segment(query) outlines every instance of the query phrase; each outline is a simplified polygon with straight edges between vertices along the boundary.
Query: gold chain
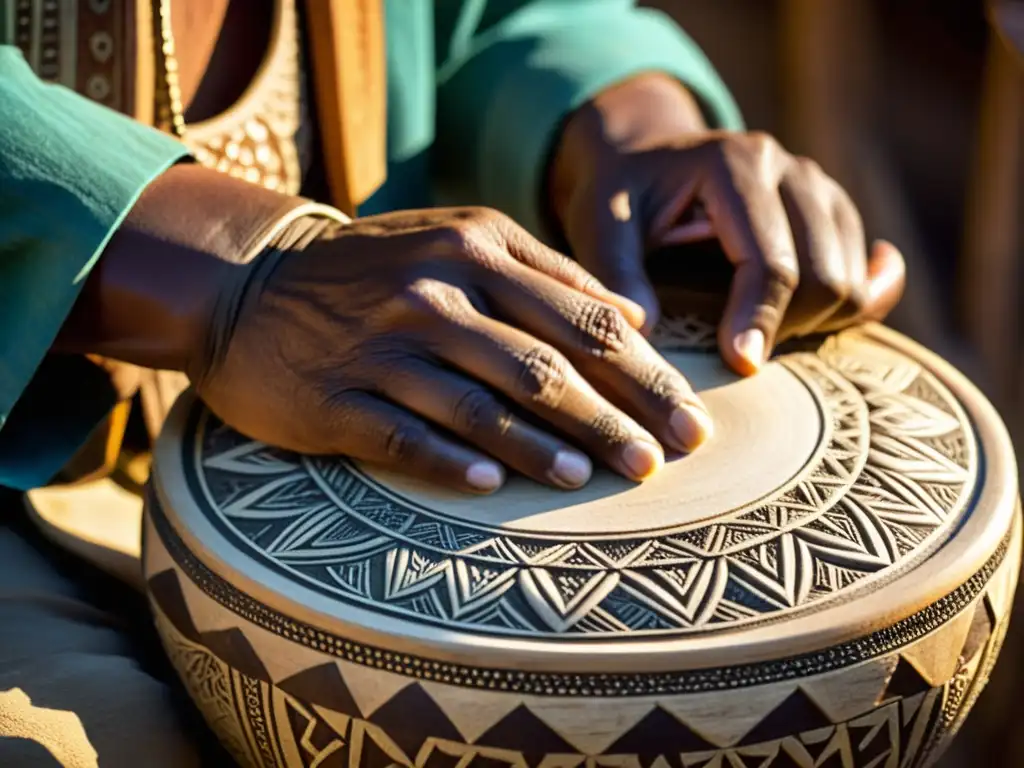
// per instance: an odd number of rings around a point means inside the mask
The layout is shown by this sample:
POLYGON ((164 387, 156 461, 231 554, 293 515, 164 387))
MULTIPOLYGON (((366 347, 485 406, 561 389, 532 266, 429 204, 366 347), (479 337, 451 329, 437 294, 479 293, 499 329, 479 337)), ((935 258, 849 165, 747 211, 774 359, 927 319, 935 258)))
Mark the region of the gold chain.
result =
POLYGON ((180 84, 178 61, 176 57, 174 36, 171 21, 171 0, 158 0, 158 14, 161 40, 160 49, 166 92, 165 96, 166 104, 158 105, 158 120, 162 127, 180 138, 184 137, 186 130, 180 84))

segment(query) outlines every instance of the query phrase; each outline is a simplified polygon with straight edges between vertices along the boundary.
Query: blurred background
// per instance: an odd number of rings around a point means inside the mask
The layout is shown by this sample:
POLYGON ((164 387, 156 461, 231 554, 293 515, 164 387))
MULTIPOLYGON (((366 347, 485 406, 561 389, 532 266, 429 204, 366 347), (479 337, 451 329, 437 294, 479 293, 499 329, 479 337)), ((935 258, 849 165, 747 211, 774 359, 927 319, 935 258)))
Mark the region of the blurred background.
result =
MULTIPOLYGON (((811 156, 849 191, 861 209, 869 236, 889 239, 901 248, 908 261, 909 288, 890 324, 951 360, 981 386, 1003 415, 1021 453, 1024 442, 1024 360, 1020 336, 1021 310, 1022 194, 1024 190, 1024 0, 647 0, 644 4, 668 12, 702 46, 737 98, 749 127, 771 132, 792 152, 811 156)), ((1024 684, 1024 602, 1021 598, 993 680, 942 768, 1015 767, 1024 765, 1024 708, 1019 703, 1024 684)))
POLYGON ((1024 0, 710 0, 647 0, 644 4, 670 13, 703 47, 739 101, 749 127, 774 133, 791 152, 812 156, 851 193, 861 209, 870 235, 890 239, 906 253, 911 275, 910 287, 891 324, 968 369, 1004 409, 1018 402, 1016 346, 1019 229, 1022 131, 1020 115, 1024 92, 1024 0))

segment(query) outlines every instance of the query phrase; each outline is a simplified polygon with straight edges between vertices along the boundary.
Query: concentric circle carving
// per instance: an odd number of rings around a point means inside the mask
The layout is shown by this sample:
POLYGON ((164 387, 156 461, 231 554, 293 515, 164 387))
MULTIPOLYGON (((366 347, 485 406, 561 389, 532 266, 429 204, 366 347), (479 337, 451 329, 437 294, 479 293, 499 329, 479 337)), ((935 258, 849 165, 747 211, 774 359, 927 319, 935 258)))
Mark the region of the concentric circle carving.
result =
POLYGON ((973 432, 959 404, 945 386, 917 362, 856 334, 843 334, 816 351, 787 355, 779 361, 812 392, 823 417, 819 446, 802 470, 766 497, 702 521, 633 534, 591 536, 537 535, 450 518, 396 495, 348 461, 301 457, 247 440, 198 409, 192 416, 193 443, 184 445, 186 472, 202 511, 233 544, 260 563, 340 601, 414 621, 485 634, 615 640, 705 632, 780 619, 843 598, 871 584, 893 578, 941 544, 955 526, 973 492, 978 458, 973 432))

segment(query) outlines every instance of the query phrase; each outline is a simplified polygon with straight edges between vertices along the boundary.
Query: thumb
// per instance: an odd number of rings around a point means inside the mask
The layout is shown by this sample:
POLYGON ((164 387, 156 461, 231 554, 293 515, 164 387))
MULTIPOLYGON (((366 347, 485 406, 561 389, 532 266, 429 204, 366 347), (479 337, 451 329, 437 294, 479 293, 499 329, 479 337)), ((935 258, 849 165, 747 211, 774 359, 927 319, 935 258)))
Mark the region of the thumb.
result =
POLYGON ((640 329, 645 334, 649 334, 657 322, 660 312, 657 296, 647 276, 645 266, 645 240, 643 226, 638 213, 634 208, 632 196, 626 189, 610 194, 598 194, 579 201, 571 207, 564 226, 565 234, 576 260, 608 289, 633 301, 644 310, 645 316, 640 329))
POLYGON ((886 241, 879 240, 873 245, 868 262, 868 288, 865 304, 862 310, 863 319, 881 321, 898 303, 903 293, 906 279, 906 263, 900 251, 893 245, 886 241))

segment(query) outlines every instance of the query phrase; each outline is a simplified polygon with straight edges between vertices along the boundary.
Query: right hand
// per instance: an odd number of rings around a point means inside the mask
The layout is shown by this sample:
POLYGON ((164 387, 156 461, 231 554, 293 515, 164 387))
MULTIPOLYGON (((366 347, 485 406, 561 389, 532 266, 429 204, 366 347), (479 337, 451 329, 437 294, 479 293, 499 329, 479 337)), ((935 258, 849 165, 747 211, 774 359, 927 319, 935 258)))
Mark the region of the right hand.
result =
POLYGON ((329 226, 307 246, 288 251, 272 269, 258 260, 244 270, 244 279, 226 290, 209 326, 207 353, 193 360, 189 373, 199 395, 222 420, 254 439, 307 454, 342 454, 468 492, 490 493, 504 482, 504 465, 543 483, 565 488, 581 487, 592 473, 589 455, 637 482, 654 473, 664 460, 661 444, 680 451, 691 451, 710 434, 710 417, 689 385, 642 337, 643 313, 635 304, 608 291, 570 259, 543 246, 508 218, 488 209, 459 208, 397 212, 329 226))

